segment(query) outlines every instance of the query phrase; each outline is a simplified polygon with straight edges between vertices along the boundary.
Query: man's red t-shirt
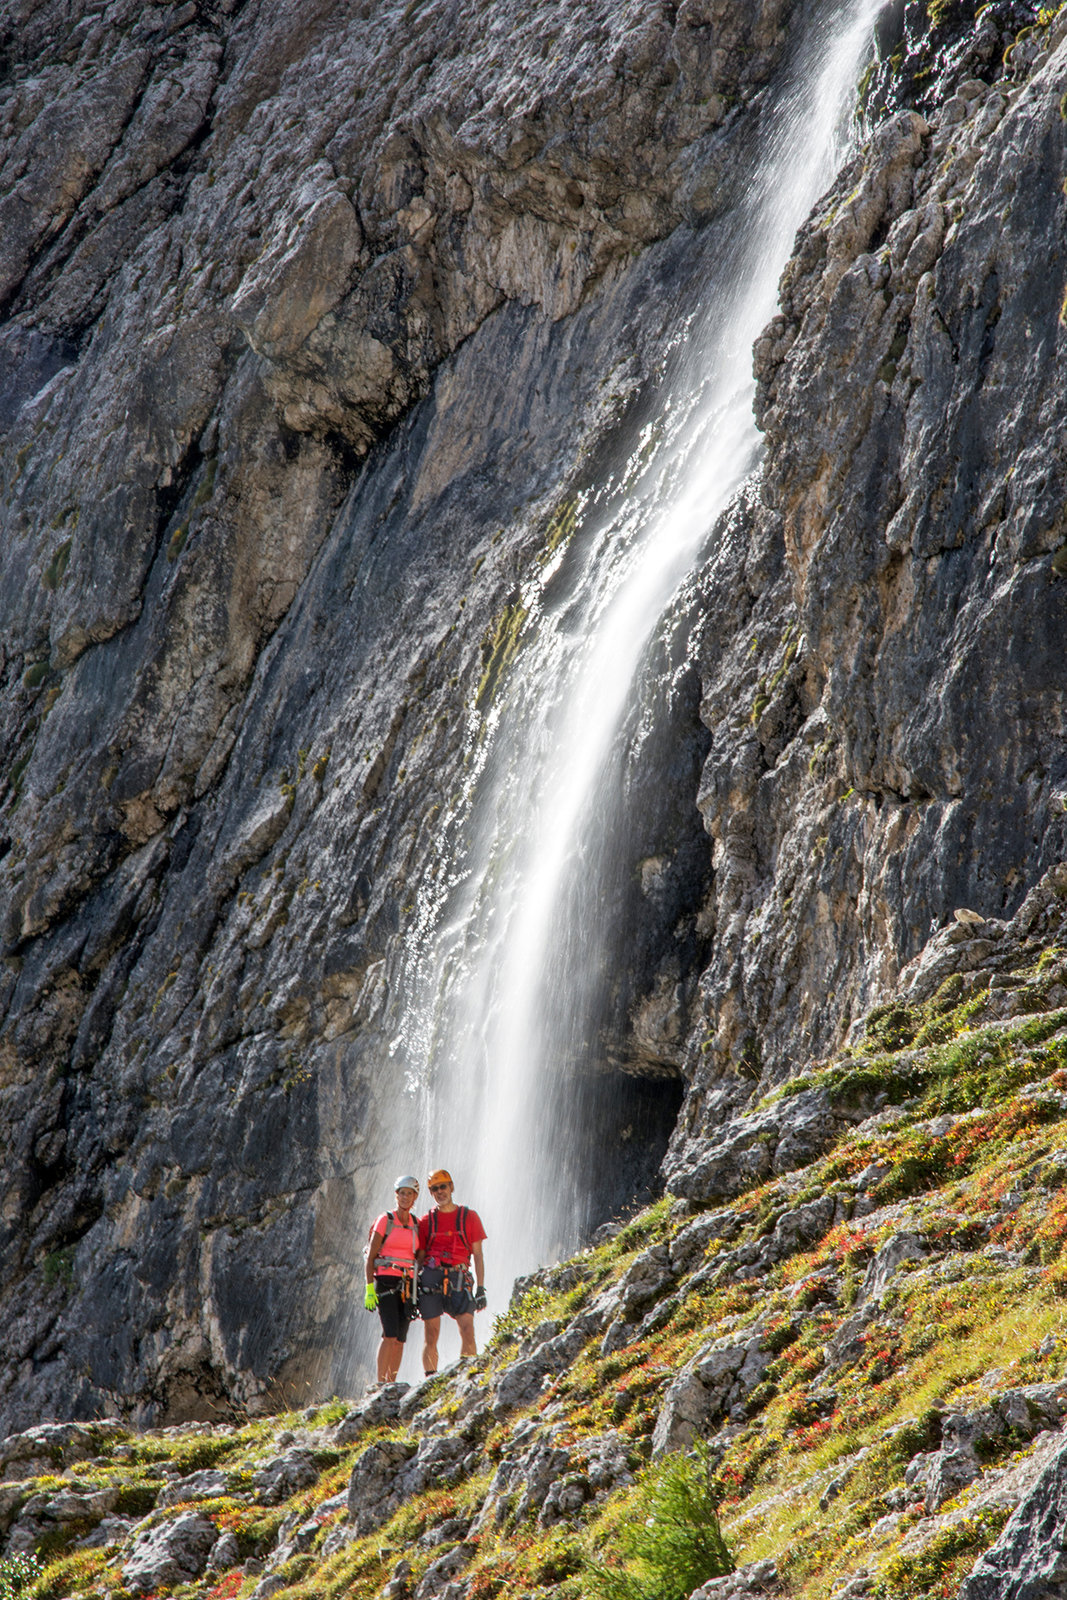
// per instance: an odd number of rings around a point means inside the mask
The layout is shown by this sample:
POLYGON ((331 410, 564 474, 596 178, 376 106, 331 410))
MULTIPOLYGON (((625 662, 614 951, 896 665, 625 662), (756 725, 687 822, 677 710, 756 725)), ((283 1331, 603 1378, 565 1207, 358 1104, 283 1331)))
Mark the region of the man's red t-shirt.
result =
MULTIPOLYGON (((461 1208, 457 1206, 455 1210, 449 1213, 436 1210, 429 1212, 419 1220, 419 1249, 427 1253, 427 1258, 440 1265, 465 1265, 470 1261, 471 1252, 458 1232, 457 1225, 461 1208), (436 1214, 436 1227, 431 1248, 431 1219, 436 1214)), ((465 1235, 470 1246, 487 1238, 481 1219, 474 1210, 467 1208, 465 1215, 465 1235)))

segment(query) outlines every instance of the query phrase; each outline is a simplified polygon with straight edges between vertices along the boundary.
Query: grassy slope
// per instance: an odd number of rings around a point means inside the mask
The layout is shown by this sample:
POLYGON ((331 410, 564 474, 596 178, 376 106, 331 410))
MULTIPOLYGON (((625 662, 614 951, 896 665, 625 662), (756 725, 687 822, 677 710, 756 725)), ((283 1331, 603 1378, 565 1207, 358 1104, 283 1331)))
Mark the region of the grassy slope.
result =
MULTIPOLYGON (((991 993, 988 973, 951 978, 920 1012, 890 1006, 871 1016, 862 1048, 800 1077, 795 1087, 825 1087, 855 1122, 833 1149, 807 1168, 764 1184, 730 1202, 740 1231, 713 1242, 688 1277, 664 1290, 659 1309, 644 1307, 635 1342, 602 1356, 598 1334, 531 1406, 498 1420, 474 1402, 539 1324, 565 1323, 649 1248, 678 1234, 698 1209, 660 1201, 609 1242, 548 1273, 511 1309, 473 1372, 439 1379, 413 1424, 464 1427, 482 1445, 478 1472, 410 1500, 383 1529, 322 1559, 318 1547, 346 1513, 328 1509, 312 1542, 283 1569, 290 1598, 380 1595, 401 1558, 410 1563, 409 1590, 450 1545, 417 1542, 437 1525, 477 1513, 496 1467, 525 1423, 523 1449, 548 1429, 571 1454, 570 1472, 581 1481, 582 1441, 614 1429, 626 1444, 638 1484, 595 1500, 547 1530, 507 1509, 477 1537, 464 1575, 468 1597, 589 1593, 588 1560, 611 1563, 621 1523, 639 1508, 654 1424, 666 1390, 679 1368, 714 1336, 757 1328, 772 1361, 761 1382, 711 1435, 723 1526, 739 1564, 773 1556, 788 1592, 817 1599, 863 1568, 884 1600, 950 1593, 1009 1514, 991 1489, 1033 1446, 1016 1432, 986 1442, 983 1477, 929 1516, 903 1478, 909 1460, 937 1447, 941 1410, 977 1410, 1006 1388, 1067 1377, 1067 1009, 1052 1008, 1067 974, 1067 949, 1030 940, 991 993), (750 1277, 743 1266, 783 1213, 826 1193, 867 1214, 833 1224, 814 1242, 750 1277), (832 1341, 857 1304, 866 1267, 883 1241, 904 1231, 919 1235, 927 1254, 902 1265, 858 1338, 832 1341)), ((106 1443, 95 1461, 23 1485, 25 1494, 119 1486, 118 1513, 173 1517, 188 1507, 151 1510, 165 1479, 212 1464, 230 1473, 230 1494, 197 1507, 238 1538, 241 1559, 267 1555, 287 1518, 306 1522, 346 1485, 353 1462, 373 1439, 407 1431, 400 1423, 366 1433, 348 1449, 333 1444, 330 1431, 346 1409, 337 1405, 223 1432, 200 1425, 106 1443), (255 1503, 250 1487, 252 1469, 275 1452, 287 1428, 318 1452, 319 1483, 276 1508, 255 1503)), ((45 1542, 46 1571, 28 1592, 37 1596, 122 1595, 121 1547, 69 1553, 62 1548, 87 1531, 77 1523, 45 1542)), ((249 1594, 258 1580, 236 1568, 176 1591, 191 1598, 249 1594)))

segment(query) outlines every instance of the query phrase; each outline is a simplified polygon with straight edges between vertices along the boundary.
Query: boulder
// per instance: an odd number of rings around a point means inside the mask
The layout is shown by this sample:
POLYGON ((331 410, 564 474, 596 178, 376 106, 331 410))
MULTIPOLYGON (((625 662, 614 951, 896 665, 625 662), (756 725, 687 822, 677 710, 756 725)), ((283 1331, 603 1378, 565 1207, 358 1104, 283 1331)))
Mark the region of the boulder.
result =
MULTIPOLYGON (((506 1367, 495 1383, 492 1400, 493 1415, 501 1417, 514 1408, 529 1404, 539 1393, 546 1376, 563 1371, 573 1360, 592 1335, 599 1331, 606 1314, 606 1302, 597 1304, 578 1316, 560 1332, 544 1340, 525 1358, 506 1367)), ((557 1327, 554 1322, 541 1327, 557 1327)), ((610 1303, 616 1303, 613 1290, 610 1303)))
POLYGON ((341 1447, 354 1442, 365 1429, 396 1419, 400 1413, 401 1403, 410 1390, 410 1385, 403 1383, 385 1384, 370 1393, 337 1424, 333 1434, 333 1442, 341 1447))
POLYGON ((99 1521, 113 1510, 118 1499, 118 1489, 110 1488, 84 1493, 69 1490, 35 1494, 24 1502, 8 1535, 7 1548, 10 1553, 29 1553, 35 1550, 43 1537, 65 1524, 99 1521))
POLYGON ((228 1478, 225 1473, 216 1469, 205 1469, 172 1481, 161 1493, 158 1501, 159 1507, 171 1507, 182 1502, 202 1500, 223 1496, 227 1493, 228 1478))
POLYGON ((122 1569, 126 1586, 137 1595, 172 1590, 179 1585, 191 1582, 202 1574, 218 1538, 218 1531, 213 1523, 194 1511, 187 1511, 172 1520, 157 1524, 137 1537, 122 1569))
POLYGON ((99 1524, 87 1535, 76 1543, 76 1548, 93 1549, 119 1545, 124 1542, 129 1533, 136 1525, 136 1520, 119 1516, 105 1516, 99 1524))
POLYGON ((700 1261, 712 1240, 720 1238, 729 1239, 737 1233, 741 1224, 735 1212, 721 1211, 699 1216, 679 1231, 670 1242, 669 1249, 670 1264, 674 1273, 678 1275, 693 1271, 700 1261))
POLYGON ((882 1244, 868 1265, 857 1301, 860 1306, 881 1300, 892 1278, 905 1261, 922 1261, 928 1253, 928 1246, 919 1234, 911 1232, 902 1232, 893 1235, 882 1244))
POLYGON ((1041 1473, 1036 1483, 1012 1514, 995 1543, 981 1555, 959 1590, 959 1600, 1061 1600, 1067 1593, 1067 1445, 1063 1447, 1041 1473))
POLYGON ((297 1447, 263 1464, 253 1475, 252 1484, 258 1500, 266 1504, 278 1504, 300 1490, 311 1487, 318 1480, 319 1471, 309 1450, 297 1447))
POLYGON ((240 1564, 240 1549, 236 1535, 229 1529, 219 1535, 210 1552, 206 1570, 218 1572, 228 1571, 240 1564))
POLYGON ((713 1423, 742 1404, 762 1380, 772 1358, 762 1347, 760 1332, 743 1341, 720 1340, 704 1347, 673 1380, 660 1407, 653 1435, 653 1458, 687 1447, 713 1423))

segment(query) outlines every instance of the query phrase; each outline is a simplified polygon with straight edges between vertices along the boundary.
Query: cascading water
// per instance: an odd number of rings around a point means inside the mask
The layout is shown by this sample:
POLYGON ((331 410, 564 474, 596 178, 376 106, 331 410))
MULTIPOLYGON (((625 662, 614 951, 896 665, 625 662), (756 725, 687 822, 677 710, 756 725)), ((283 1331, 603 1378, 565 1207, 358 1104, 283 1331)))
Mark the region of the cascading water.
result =
POLYGON ((659 621, 704 548, 713 525, 759 457, 759 438, 752 419, 751 346, 774 310, 778 279, 797 228, 831 178, 845 151, 849 108, 872 26, 885 0, 857 0, 812 21, 789 87, 765 115, 761 150, 745 196, 723 243, 702 324, 688 329, 685 369, 618 482, 571 509, 581 536, 559 542, 526 587, 512 617, 523 638, 509 678, 480 732, 469 797, 476 838, 466 862, 450 864, 451 888, 432 934, 412 952, 413 992, 398 1050, 415 1063, 424 1162, 447 1163, 458 1181, 458 1198, 479 1208, 488 1228, 490 1307, 502 1310, 512 1278, 574 1246, 589 1218, 589 1192, 581 1166, 596 1137, 582 1122, 578 1067, 593 1059, 607 946, 597 927, 598 887, 612 857, 603 796, 615 794, 620 780, 620 731, 659 621))

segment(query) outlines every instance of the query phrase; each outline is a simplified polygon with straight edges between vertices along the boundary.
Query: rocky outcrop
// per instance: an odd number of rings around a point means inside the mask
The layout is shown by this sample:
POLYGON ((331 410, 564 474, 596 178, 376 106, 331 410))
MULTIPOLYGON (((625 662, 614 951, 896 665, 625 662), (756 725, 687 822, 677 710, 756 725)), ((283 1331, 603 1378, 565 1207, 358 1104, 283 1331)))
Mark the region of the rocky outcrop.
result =
POLYGON ((964 76, 928 115, 902 109, 880 124, 801 232, 781 285, 781 311, 756 345, 757 408, 768 446, 760 489, 736 506, 701 582, 706 608, 703 717, 713 737, 699 799, 715 847, 714 948, 702 981, 702 1015, 688 1043, 689 1094, 667 1169, 683 1183, 727 1109, 787 1070, 800 1039, 817 1054, 832 1047, 957 908, 975 916, 943 937, 968 942, 984 921, 996 930, 1065 848, 1067 773, 1058 653, 1067 621, 1062 497, 1053 442, 1063 427, 1059 279, 1031 269, 1062 218, 1062 115, 1067 56, 1062 19, 1028 39, 1023 85, 964 76), (1019 370, 1028 372, 1026 404, 1012 399, 1019 370))
POLYGON ((1062 1447, 1045 1467, 1030 1493, 1014 1511, 999 1540, 982 1556, 960 1590, 960 1600, 1029 1600, 1030 1596, 1053 1600, 1067 1591, 1067 1554, 1062 1536, 1066 1464, 1062 1447))
POLYGON ((775 1595, 781 1592, 776 1565, 771 1560, 751 1564, 733 1573, 711 1580, 695 1591, 692 1600, 745 1600, 749 1596, 775 1595))
POLYGON ((92 1458, 106 1441, 120 1430, 121 1425, 113 1419, 86 1426, 71 1424, 46 1424, 6 1439, 0 1445, 0 1480, 22 1480, 54 1470, 66 1468, 79 1461, 92 1458))
POLYGON ((715 1341, 699 1354, 674 1380, 660 1412, 653 1438, 653 1452, 658 1455, 683 1449, 702 1438, 736 1406, 738 1418, 745 1416, 744 1402, 765 1375, 771 1359, 762 1347, 761 1334, 757 1333, 740 1342, 722 1339, 715 1341))
POLYGON ((542 1436, 531 1427, 516 1431, 513 1449, 495 1472, 472 1532, 477 1534, 481 1528, 499 1526, 510 1519, 533 1520, 544 1530, 572 1519, 575 1513, 634 1481, 626 1442, 616 1434, 583 1439, 578 1449, 564 1441, 567 1430, 562 1426, 542 1436))
POLYGON ((445 1435, 438 1437, 427 1437, 417 1444, 402 1439, 369 1446, 362 1454, 351 1478, 348 1491, 348 1507, 353 1528, 357 1537, 379 1528, 406 1499, 419 1494, 430 1486, 454 1485, 470 1472, 478 1455, 468 1440, 459 1435, 445 1435))
POLYGON ((1025 77, 1045 43, 1040 30, 1033 30, 1034 8, 1019 0, 993 0, 987 4, 974 4, 971 0, 945 7, 928 5, 927 0, 895 0, 883 9, 875 24, 878 53, 866 76, 862 97, 865 114, 878 118, 907 106, 926 114, 939 108, 962 80, 975 79, 987 84, 1003 76, 1006 64, 1011 76, 1025 77))

